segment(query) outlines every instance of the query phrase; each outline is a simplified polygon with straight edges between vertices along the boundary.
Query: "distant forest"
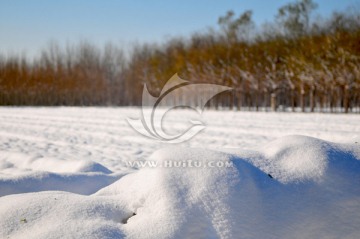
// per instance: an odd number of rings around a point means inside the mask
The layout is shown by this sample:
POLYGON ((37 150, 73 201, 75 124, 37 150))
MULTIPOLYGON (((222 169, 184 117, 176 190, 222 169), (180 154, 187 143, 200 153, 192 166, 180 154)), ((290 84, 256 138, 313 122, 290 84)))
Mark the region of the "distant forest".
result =
POLYGON ((85 41, 75 45, 61 46, 55 43, 50 44, 37 58, 31 60, 25 56, 0 54, 0 106, 101 106, 105 105, 122 106, 140 106, 143 87, 145 83, 153 95, 158 95, 165 82, 175 73, 185 80, 196 83, 211 83, 229 86, 234 90, 219 95, 209 102, 208 106, 220 109, 325 112, 360 112, 360 13, 355 11, 335 12, 329 16, 316 16, 317 4, 311 0, 302 0, 289 3, 281 7, 273 21, 257 27, 252 18, 252 11, 246 11, 240 14, 230 11, 218 18, 218 27, 193 34, 187 37, 175 37, 161 44, 136 44, 127 56, 122 47, 110 43, 101 48, 85 41))

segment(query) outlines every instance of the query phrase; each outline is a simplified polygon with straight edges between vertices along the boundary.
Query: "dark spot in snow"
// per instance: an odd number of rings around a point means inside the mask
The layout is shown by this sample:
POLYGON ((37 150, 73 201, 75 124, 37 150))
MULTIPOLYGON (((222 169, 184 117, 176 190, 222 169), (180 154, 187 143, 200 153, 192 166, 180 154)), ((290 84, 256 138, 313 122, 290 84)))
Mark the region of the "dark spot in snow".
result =
POLYGON ((126 224, 127 224, 128 220, 132 217, 136 215, 135 211, 132 215, 122 220, 121 223, 126 224))
POLYGON ((272 178, 274 177, 270 174, 267 175, 271 178, 272 178))

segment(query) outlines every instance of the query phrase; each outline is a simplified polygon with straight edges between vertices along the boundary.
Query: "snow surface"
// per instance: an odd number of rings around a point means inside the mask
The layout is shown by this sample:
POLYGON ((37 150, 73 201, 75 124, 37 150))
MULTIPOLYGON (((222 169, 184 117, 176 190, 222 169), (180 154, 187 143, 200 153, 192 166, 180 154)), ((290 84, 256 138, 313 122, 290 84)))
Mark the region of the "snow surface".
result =
POLYGON ((360 238, 360 115, 350 115, 226 112, 206 111, 201 119, 190 110, 177 110, 169 113, 164 125, 169 132, 179 132, 186 127, 187 120, 195 118, 206 121, 207 128, 190 141, 172 146, 145 138, 134 131, 126 124, 125 117, 138 117, 138 108, 7 108, 0 108, 0 238, 327 238, 360 238), (134 162, 156 162, 158 167, 136 167, 134 162), (197 162, 200 167, 189 166, 189 162, 197 162), (175 168, 176 162, 187 166, 175 168))

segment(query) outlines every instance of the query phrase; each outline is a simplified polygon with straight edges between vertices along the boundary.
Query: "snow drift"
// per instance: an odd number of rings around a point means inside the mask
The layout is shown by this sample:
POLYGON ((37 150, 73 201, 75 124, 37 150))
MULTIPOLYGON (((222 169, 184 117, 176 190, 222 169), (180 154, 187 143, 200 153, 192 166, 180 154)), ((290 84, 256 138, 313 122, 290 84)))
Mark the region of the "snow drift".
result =
POLYGON ((0 196, 19 193, 44 191, 47 190, 58 190, 87 195, 91 194, 119 179, 126 172, 120 173, 114 173, 102 165, 89 160, 63 159, 62 160, 54 158, 35 156, 30 157, 26 154, 0 151, 0 196))
POLYGON ((92 195, 87 196, 66 192, 52 191, 2 196, 0 200, 0 237, 5 238, 174 238, 357 238, 360 233, 360 152, 358 144, 337 144, 306 136, 287 136, 271 142, 255 151, 234 150, 226 152, 189 148, 170 148, 157 151, 148 159, 158 162, 158 166, 142 168, 134 173, 130 173, 92 195), (189 162, 199 162, 203 167, 166 167, 170 161, 189 162), (209 167, 207 162, 221 162, 222 167, 209 167))

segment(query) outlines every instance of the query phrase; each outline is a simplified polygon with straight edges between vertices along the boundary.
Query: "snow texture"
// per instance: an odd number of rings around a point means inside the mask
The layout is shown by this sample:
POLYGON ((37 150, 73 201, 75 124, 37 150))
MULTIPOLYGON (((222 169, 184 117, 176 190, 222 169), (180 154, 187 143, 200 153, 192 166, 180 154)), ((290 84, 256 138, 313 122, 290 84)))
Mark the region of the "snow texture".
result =
MULTIPOLYGON (((210 112, 206 117, 209 123, 207 129, 188 143, 170 147, 137 135, 121 121, 128 114, 133 114, 137 109, 59 108, 0 108, 0 238, 216 238, 358 238, 360 233, 360 156, 358 116, 331 115, 277 114, 221 112, 210 112), (140 160, 147 162, 156 162, 157 167, 130 167, 127 161, 136 162, 140 160), (260 122, 268 122, 264 127, 260 122), (301 137, 300 133, 310 135, 301 137)), ((183 117, 169 119, 176 127, 170 130, 176 131, 181 129, 181 120, 193 115, 190 111, 181 111, 183 117)))

